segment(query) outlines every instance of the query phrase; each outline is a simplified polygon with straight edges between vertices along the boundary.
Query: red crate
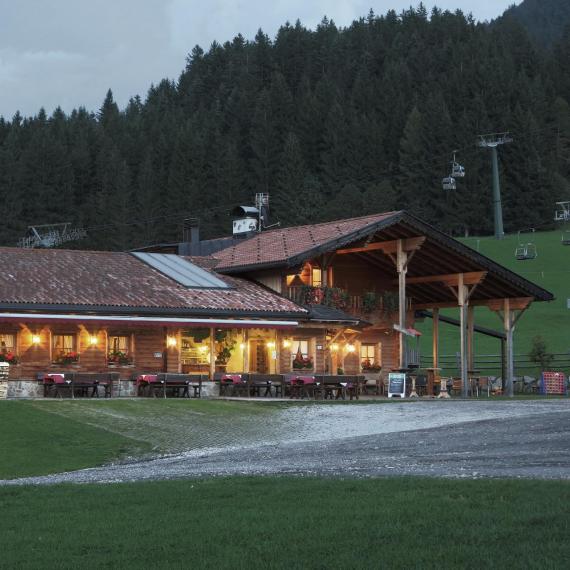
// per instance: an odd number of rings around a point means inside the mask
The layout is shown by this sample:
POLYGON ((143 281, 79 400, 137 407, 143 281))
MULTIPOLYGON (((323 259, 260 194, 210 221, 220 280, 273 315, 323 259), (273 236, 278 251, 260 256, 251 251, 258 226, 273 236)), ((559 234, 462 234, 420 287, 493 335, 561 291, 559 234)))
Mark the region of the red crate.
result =
POLYGON ((545 395, 566 395, 566 384, 565 377, 564 373, 560 372, 543 372, 542 376, 541 385, 541 393, 545 395))

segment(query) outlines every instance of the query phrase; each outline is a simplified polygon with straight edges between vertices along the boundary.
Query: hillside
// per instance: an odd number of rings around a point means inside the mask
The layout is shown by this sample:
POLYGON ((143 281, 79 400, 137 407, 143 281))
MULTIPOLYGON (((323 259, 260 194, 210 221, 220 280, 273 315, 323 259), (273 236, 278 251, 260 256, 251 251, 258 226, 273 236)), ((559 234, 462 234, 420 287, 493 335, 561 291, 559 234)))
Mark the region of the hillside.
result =
POLYGON ((543 46, 550 47, 561 39, 565 30, 570 24, 570 2, 567 0, 524 0, 521 4, 512 7, 507 10, 504 15, 505 18, 513 18, 522 24, 529 32, 534 39, 543 46))
MULTIPOLYGON (((548 303, 535 303, 521 318, 515 331, 515 354, 527 356, 530 350, 532 338, 540 334, 545 340, 550 353, 566 353, 570 358, 570 311, 567 307, 567 299, 570 299, 570 246, 561 245, 562 228, 556 231, 521 234, 521 243, 532 242, 536 244, 538 255, 535 260, 519 261, 515 260, 514 253, 518 243, 517 235, 510 235, 501 241, 490 238, 473 238, 462 240, 465 244, 548 290, 555 294, 555 301, 548 303)), ((441 355, 452 355, 459 351, 459 329, 450 325, 441 325, 441 355)), ((485 308, 476 308, 475 313, 475 321, 477 325, 497 330, 502 330, 502 324, 498 316, 485 308)), ((500 342, 478 334, 475 337, 475 354, 500 354, 500 342)), ((422 339, 423 355, 429 357, 431 353, 431 320, 427 319, 417 327, 425 334, 422 339)), ((459 319, 458 310, 443 311, 448 316, 459 319)))
POLYGON ((286 225, 310 223, 400 208, 407 209, 453 235, 483 234, 492 232, 490 155, 475 145, 478 134, 511 130, 515 142, 500 151, 506 231, 549 224, 554 201, 570 196, 569 43, 554 55, 540 52, 520 25, 507 20, 483 25, 458 12, 427 11, 421 6, 401 13, 369 14, 342 30, 326 18, 312 31, 299 23, 285 23, 273 39, 260 31, 252 41, 239 36, 205 50, 194 47, 179 78, 151 87, 145 99, 134 97, 123 111, 118 108, 110 91, 96 114, 80 108, 68 115, 57 109, 50 117, 41 109, 34 118, 0 119, 0 244, 14 245, 29 225, 71 221, 88 229, 88 238, 77 247, 121 250, 180 238, 183 217, 200 217, 204 237, 227 234, 231 227, 227 213, 237 202, 248 203, 256 191, 271 193, 274 220, 286 225), (441 179, 449 174, 453 149, 468 173, 455 192, 444 193, 441 179))

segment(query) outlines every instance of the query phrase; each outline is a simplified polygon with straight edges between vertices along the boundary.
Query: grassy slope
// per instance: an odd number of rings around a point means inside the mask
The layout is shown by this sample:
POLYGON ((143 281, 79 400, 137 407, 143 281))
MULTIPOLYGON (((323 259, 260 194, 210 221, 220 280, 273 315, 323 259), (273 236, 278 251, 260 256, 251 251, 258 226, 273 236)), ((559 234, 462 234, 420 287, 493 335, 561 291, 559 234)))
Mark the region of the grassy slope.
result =
MULTIPOLYGON (((534 237, 527 233, 520 238, 523 242, 533 241, 537 245, 538 255, 536 260, 515 261, 514 252, 518 242, 516 235, 507 237, 501 241, 486 237, 461 240, 469 246, 556 295, 556 300, 550 303, 535 303, 519 321, 515 335, 515 353, 520 354, 528 354, 533 336, 540 334, 546 341, 548 350, 556 354, 570 351, 570 311, 566 307, 566 299, 570 297, 570 246, 562 246, 560 242, 561 231, 535 233, 534 237)), ((459 351, 459 330, 449 325, 441 325, 440 354, 452 354, 459 351)), ((486 308, 477 308, 475 312, 476 324, 501 331, 502 324, 497 316, 486 308)), ((479 335, 475 335, 475 353, 484 354, 500 354, 500 345, 498 341, 479 335)), ((425 334, 422 340, 422 354, 431 356, 431 320, 428 319, 417 327, 425 334)), ((457 310, 449 310, 444 313, 455 318, 459 318, 457 310)))
POLYGON ((82 486, 0 488, 0 505, 3 526, 0 538, 1 564, 8 568, 82 568, 101 567, 126 568, 415 568, 563 568, 570 557, 568 506, 570 486, 567 482, 479 480, 475 481, 421 480, 417 479, 329 480, 274 478, 234 478, 190 481, 82 486))
POLYGON ((0 479, 45 474, 84 468, 105 463, 126 455, 139 454, 149 449, 148 445, 115 433, 110 433, 100 428, 87 425, 79 421, 62 417, 49 411, 57 406, 59 402, 49 402, 41 408, 31 402, 0 401, 0 430, 2 441, 0 448, 0 479))

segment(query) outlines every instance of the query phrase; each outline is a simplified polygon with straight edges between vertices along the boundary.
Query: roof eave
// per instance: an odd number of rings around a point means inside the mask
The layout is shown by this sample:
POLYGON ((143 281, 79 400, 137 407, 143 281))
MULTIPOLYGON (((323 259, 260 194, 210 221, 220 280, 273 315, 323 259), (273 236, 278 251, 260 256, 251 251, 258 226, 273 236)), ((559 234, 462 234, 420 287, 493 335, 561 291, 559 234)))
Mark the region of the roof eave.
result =
POLYGON ((146 307, 103 305, 48 304, 38 303, 0 303, 0 311, 21 311, 33 313, 38 312, 63 312, 73 314, 135 315, 176 316, 205 316, 247 318, 270 318, 303 320, 308 318, 308 312, 303 309, 297 311, 238 310, 224 309, 173 307, 146 307))
POLYGON ((441 231, 430 224, 405 211, 401 213, 400 221, 404 221, 416 227, 421 231, 428 229, 430 233, 431 238, 443 243, 447 246, 461 254, 467 256, 477 263, 501 276, 508 281, 524 290, 538 302, 548 301, 553 301, 555 298, 553 294, 521 276, 501 265, 441 231))

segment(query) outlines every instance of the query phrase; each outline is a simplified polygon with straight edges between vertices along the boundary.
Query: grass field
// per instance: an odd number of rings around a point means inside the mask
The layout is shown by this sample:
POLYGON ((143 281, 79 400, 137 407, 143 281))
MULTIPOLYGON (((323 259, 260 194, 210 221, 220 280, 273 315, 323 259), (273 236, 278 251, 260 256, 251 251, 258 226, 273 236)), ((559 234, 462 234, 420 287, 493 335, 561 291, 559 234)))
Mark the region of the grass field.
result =
MULTIPOLYGON (((566 307, 567 298, 570 298, 570 246, 561 246, 561 231, 521 234, 521 241, 525 243, 531 241, 537 245, 538 256, 535 260, 516 261, 514 255, 518 240, 517 235, 509 235, 503 240, 496 240, 491 237, 462 239, 462 242, 531 281, 553 293, 557 300, 549 303, 535 303, 518 322, 515 334, 515 353, 527 355, 531 346, 532 338, 536 335, 541 335, 546 341, 548 350, 553 353, 570 353, 570 311, 566 307)), ((453 354, 459 351, 459 335, 457 327, 442 324, 440 328, 440 354, 453 354)), ((502 330, 502 324, 497 315, 485 308, 476 308, 475 313, 476 324, 497 330, 502 330)), ((500 343, 490 338, 475 334, 475 351, 479 354, 500 354, 500 343)), ((422 340, 422 354, 431 355, 431 320, 427 318, 424 323, 418 324, 418 329, 424 333, 422 340)), ((455 318, 459 318, 457 310, 448 310, 441 312, 455 318)), ((524 373, 537 372, 531 369, 524 373)))
POLYGON ((0 401, 0 432, 1 436, 0 455, 0 479, 46 474, 78 469, 101 464, 129 455, 139 455, 150 449, 150 445, 142 441, 138 441, 120 434, 110 432, 75 419, 64 417, 49 411, 58 402, 51 402, 46 406, 37 406, 30 402, 0 401))
POLYGON ((488 480, 463 481, 406 479, 332 480, 277 478, 233 478, 195 481, 77 486, 0 488, 0 508, 3 528, 0 534, 1 567, 8 568, 257 568, 292 569, 429 568, 565 568, 570 555, 568 504, 570 500, 570 484, 561 482, 488 480))

